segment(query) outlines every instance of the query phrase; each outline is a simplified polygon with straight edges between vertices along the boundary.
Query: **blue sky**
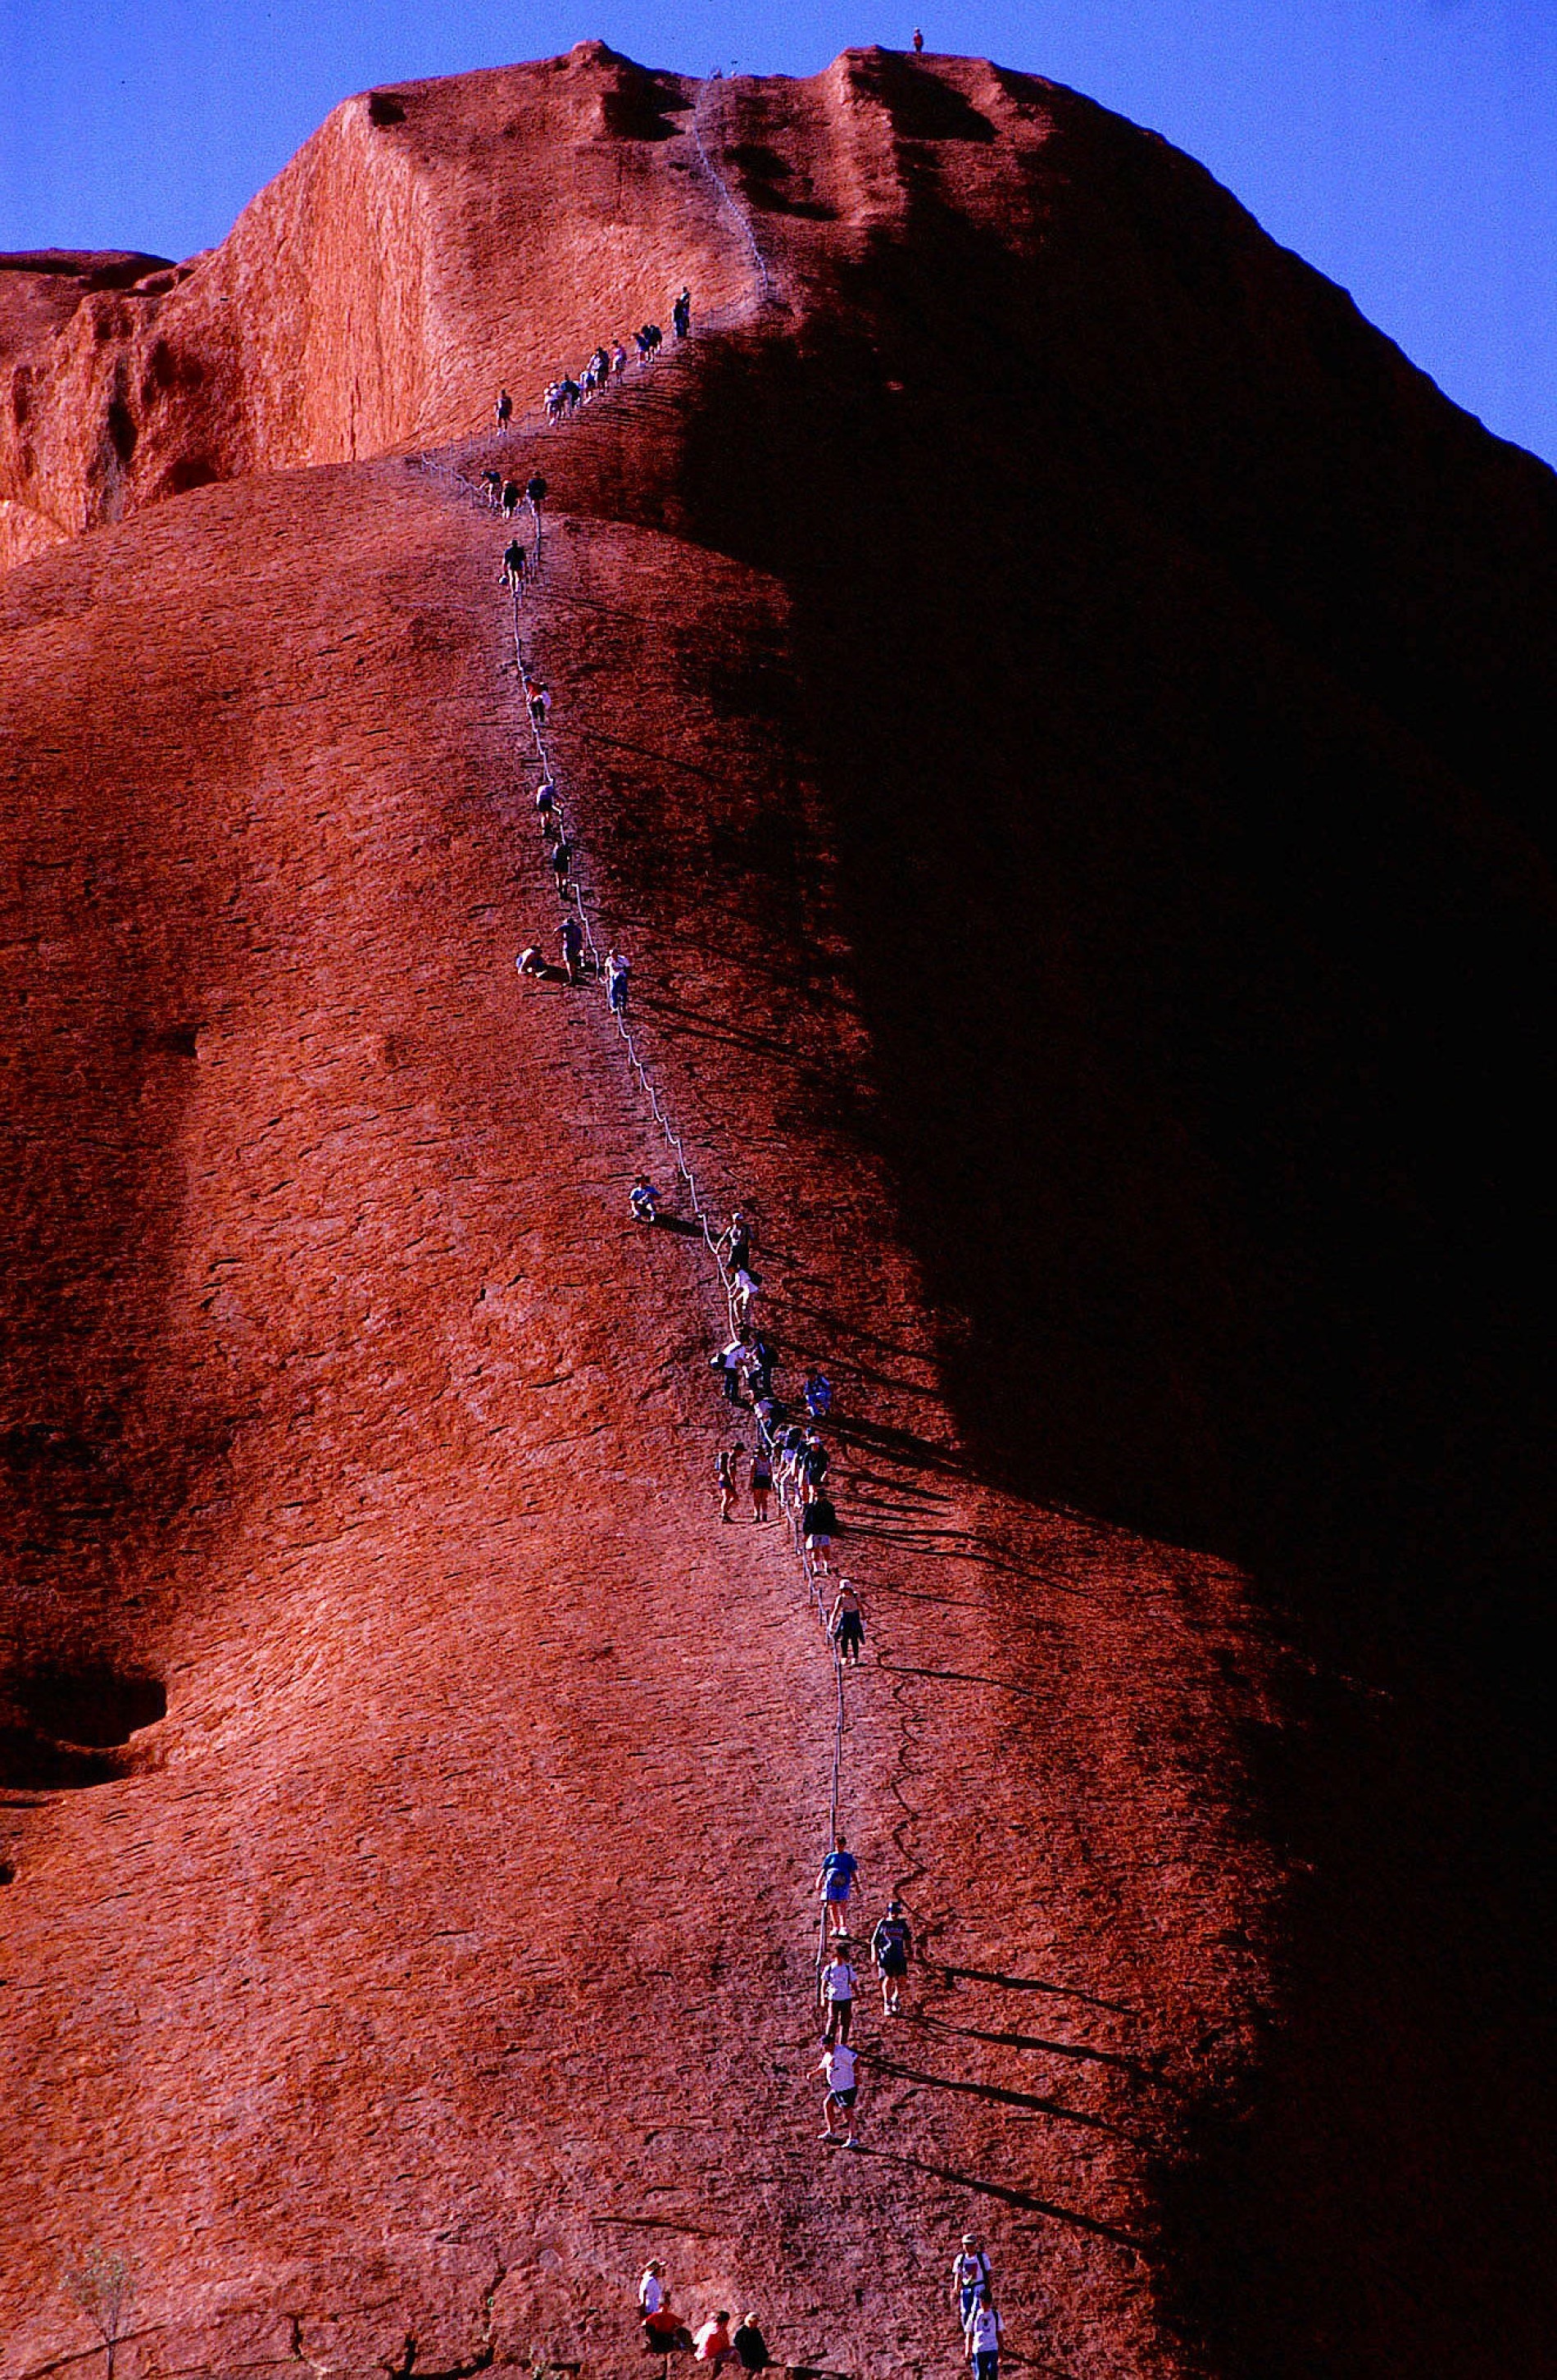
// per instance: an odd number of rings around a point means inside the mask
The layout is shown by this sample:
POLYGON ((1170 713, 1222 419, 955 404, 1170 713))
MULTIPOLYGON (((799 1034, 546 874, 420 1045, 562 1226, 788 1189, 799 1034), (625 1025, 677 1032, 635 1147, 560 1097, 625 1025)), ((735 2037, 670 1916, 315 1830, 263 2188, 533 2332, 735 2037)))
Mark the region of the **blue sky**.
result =
POLYGON ((1162 133, 1208 164, 1277 237, 1330 274, 1452 395, 1499 431, 1557 461, 1557 0, 909 0, 908 7, 810 0, 736 6, 721 0, 0 0, 0 247, 132 247, 179 256, 221 239, 235 215, 341 97, 370 85, 553 54, 591 35, 650 63, 701 73, 716 63, 755 72, 810 73, 849 43, 906 44, 918 4, 930 47, 984 55, 1069 83, 1162 133))

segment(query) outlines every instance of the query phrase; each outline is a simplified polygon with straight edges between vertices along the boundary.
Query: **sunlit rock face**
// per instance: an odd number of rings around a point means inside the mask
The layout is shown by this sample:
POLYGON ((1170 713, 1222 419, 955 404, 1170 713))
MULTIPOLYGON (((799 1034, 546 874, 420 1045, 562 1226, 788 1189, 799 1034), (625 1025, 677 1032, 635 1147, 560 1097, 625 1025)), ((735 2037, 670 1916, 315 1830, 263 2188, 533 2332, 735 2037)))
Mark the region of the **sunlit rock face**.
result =
POLYGON ((783 2361, 865 2376, 951 2368, 950 2253, 969 2227, 991 2248, 1011 2352, 1080 2375, 1492 2375, 1540 2361, 1545 1881, 1530 1845, 1549 1800, 1534 1635, 1550 1513, 1542 1476, 1555 519, 1551 474, 1474 424, 1187 159, 1065 91, 983 63, 850 51, 813 79, 694 84, 585 44, 561 59, 349 100, 207 256, 10 259, 0 285, 0 676, 7 1062, 0 1719, 5 2371, 35 2374, 95 2346, 67 2279, 128 2259, 124 2375, 634 2367, 636 2272, 657 2253, 686 2316, 753 2305, 783 2361), (595 986, 516 977, 520 947, 559 948, 487 473, 548 480, 541 569, 520 611, 591 918, 632 957, 635 1042, 713 1212, 749 1212, 782 1395, 826 1364, 841 1565, 866 1607, 867 1660, 837 1684, 787 1525, 719 1523, 713 1457, 739 1435, 707 1366, 728 1325, 688 1198, 595 986), (832 1817, 834 1760, 868 1925, 901 1892, 918 1951, 898 2020, 864 1975, 858 2152, 821 2146, 814 1878, 832 1817), (544 384, 670 308, 687 285, 695 331, 553 431, 536 419, 544 384), (652 1232, 626 1205, 640 1168, 665 1194, 652 1232))

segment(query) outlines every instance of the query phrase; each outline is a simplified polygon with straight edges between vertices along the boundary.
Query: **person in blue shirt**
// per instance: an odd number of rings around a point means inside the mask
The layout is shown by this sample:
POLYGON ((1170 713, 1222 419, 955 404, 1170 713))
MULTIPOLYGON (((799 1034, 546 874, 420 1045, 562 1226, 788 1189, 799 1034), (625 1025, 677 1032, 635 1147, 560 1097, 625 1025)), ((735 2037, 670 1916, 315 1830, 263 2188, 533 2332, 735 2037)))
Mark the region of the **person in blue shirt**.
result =
POLYGON ((847 1904, 858 1873, 858 1862, 847 1849, 845 1835, 839 1832, 834 1835, 833 1850, 824 1858, 817 1879, 817 1888, 822 1900, 828 1926, 833 1935, 844 1935, 847 1929, 847 1904))

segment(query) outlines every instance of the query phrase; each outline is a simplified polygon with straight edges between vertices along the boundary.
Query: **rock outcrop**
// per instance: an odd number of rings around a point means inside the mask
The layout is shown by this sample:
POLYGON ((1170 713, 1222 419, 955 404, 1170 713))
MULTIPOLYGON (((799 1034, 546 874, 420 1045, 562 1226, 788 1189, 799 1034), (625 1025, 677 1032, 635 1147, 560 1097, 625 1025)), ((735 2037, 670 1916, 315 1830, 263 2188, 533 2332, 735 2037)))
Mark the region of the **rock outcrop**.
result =
POLYGON ((1061 89, 979 62, 850 52, 811 80, 690 84, 586 45, 565 59, 349 101, 209 257, 18 279, 0 477, 21 564, 0 580, 9 1133, 0 1674, 6 2373, 42 2375, 92 2350, 62 2281, 96 2246, 137 2267, 122 2375, 635 2367, 634 2274, 658 2252, 687 2313, 751 2301, 786 2361, 862 2375, 952 2368, 945 2267, 969 2222, 993 2245, 1012 2351, 1072 2375, 1344 2380, 1533 2368, 1543 2350, 1546 1886, 1531 1852, 1552 1785, 1535 1657, 1551 1513, 1539 1463, 1551 1318, 1538 1161, 1548 1073, 1557 481, 1470 421, 1189 161, 1061 89), (846 1684, 842 1807, 875 1908, 902 1889, 919 1937, 907 2020, 862 2019, 861 2154, 818 2143, 812 1896, 835 1752, 833 1670, 783 1532, 714 1517, 716 1293, 697 1235, 632 1223, 626 1185, 665 1153, 595 992, 515 980, 515 951, 556 935, 482 469, 549 479, 545 572, 525 607, 592 906, 631 953, 641 1042, 710 1197, 750 1208, 786 1379, 820 1356, 838 1384, 834 1478, 871 1658, 846 1684), (700 334, 559 431, 486 434, 491 405, 669 305, 688 280, 700 334))

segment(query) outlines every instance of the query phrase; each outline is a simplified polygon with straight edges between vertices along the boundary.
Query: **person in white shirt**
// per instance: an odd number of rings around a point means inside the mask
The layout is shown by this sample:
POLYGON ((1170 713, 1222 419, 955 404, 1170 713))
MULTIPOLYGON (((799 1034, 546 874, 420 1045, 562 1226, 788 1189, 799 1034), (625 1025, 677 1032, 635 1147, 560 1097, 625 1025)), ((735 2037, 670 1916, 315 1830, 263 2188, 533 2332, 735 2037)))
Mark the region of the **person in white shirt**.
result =
POLYGON ((976 2380, 998 2380, 999 2349, 1004 2327, 1003 2320, 993 2304, 988 2286, 980 2289, 965 2325, 965 2337, 976 2380))
POLYGON ((954 2258, 951 2296, 958 2311, 959 2324, 965 2330, 977 2303, 979 2291, 991 2284, 992 2277, 990 2261, 976 2234, 963 2234, 959 2252, 954 2258))
POLYGON ((830 2143, 856 2147, 853 2113, 857 2094, 855 2052, 846 2043, 839 2041, 825 2050, 817 2070, 825 2080, 824 2114, 826 2128, 821 2139, 830 2143), (846 2128, 842 2135, 834 2127, 834 2116, 846 2128))
POLYGON ((646 2319, 658 2313, 663 2303, 663 2265, 657 2259, 649 2263, 641 2277, 639 2288, 639 2301, 642 2314, 646 2319))
POLYGON ((849 2041, 857 1978, 848 1958, 848 1936, 834 1937, 832 1958, 821 1968, 819 1978, 819 1998, 826 2017, 824 2046, 849 2041))

